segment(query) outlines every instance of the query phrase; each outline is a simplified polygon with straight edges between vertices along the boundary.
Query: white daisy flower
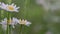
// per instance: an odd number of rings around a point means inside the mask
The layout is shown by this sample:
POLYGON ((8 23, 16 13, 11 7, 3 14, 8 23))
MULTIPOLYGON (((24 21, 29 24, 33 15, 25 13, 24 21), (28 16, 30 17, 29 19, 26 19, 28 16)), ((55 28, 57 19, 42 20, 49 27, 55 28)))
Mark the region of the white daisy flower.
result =
POLYGON ((16 7, 16 5, 14 5, 14 3, 10 5, 7 5, 6 10, 9 11, 14 12, 12 11, 18 12, 19 7, 16 7))
POLYGON ((2 20, 2 22, 0 22, 0 24, 1 24, 3 29, 6 30, 7 28, 7 22, 2 20))
POLYGON ((20 19, 18 23, 20 24, 29 26, 31 23, 28 21, 23 19, 23 20, 20 19))
POLYGON ((18 9, 21 7, 16 7, 16 4, 15 6, 13 2, 11 5, 10 5, 2 3, 2 4, 1 8, 8 11, 13 12, 18 12, 18 9))
POLYGON ((11 26, 12 24, 13 28, 15 28, 14 25, 15 25, 20 21, 16 18, 13 18, 12 21, 11 26))
POLYGON ((0 24, 2 24, 2 27, 5 31, 7 28, 7 24, 13 26, 11 27, 15 28, 15 26, 18 22, 18 19, 16 18, 11 19, 10 17, 10 21, 9 19, 8 21, 6 17, 0 24))

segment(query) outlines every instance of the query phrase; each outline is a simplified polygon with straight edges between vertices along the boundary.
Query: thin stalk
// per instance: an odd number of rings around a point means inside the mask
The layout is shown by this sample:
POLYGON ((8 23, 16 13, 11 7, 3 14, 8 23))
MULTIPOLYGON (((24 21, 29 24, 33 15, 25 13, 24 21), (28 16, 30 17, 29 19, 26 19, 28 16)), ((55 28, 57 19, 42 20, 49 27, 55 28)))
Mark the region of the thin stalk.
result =
POLYGON ((24 30, 22 23, 20 26, 20 34, 23 34, 23 28, 24 30))
MULTIPOLYGON (((8 23, 10 22, 7 21, 7 34, 11 34, 11 32, 10 29, 11 31, 9 24, 8 23)), ((11 13, 8 12, 7 15, 7 20, 8 20, 11 18, 11 13)), ((13 1, 11 0, 7 0, 7 4, 8 2, 9 4, 13 1)))
POLYGON ((4 10, 1 10, 0 13, 0 22, 4 17, 4 10))
POLYGON ((9 34, 9 25, 7 23, 7 29, 6 34, 9 34))
MULTIPOLYGON (((0 23, 4 17, 4 10, 1 10, 0 13, 0 23)), ((3 33, 3 31, 1 27, 3 26, 1 24, 0 26, 0 30, 1 28, 0 33, 3 33)))
MULTIPOLYGON (((27 12, 27 7, 28 3, 27 5, 28 0, 25 0, 24 5, 24 9, 25 13, 24 11, 25 15, 27 12)), ((21 24, 20 27, 20 34, 23 34, 24 25, 21 24)), ((26 16, 27 18, 27 15, 26 16)))
POLYGON ((1 10, 1 19, 5 18, 4 17, 4 10, 1 10))
MULTIPOLYGON (((0 22, 1 20, 1 8, 0 10, 0 22)), ((0 1, 1 3, 1 0, 0 1)))
POLYGON ((0 12, 0 23, 1 21, 1 10, 0 12))
POLYGON ((8 21, 10 18, 11 17, 9 11, 7 14, 7 29, 6 34, 9 34, 10 30, 9 32, 9 23, 8 25, 9 21, 8 21))
POLYGON ((22 24, 21 26, 21 32, 20 30, 21 34, 22 34, 22 24))

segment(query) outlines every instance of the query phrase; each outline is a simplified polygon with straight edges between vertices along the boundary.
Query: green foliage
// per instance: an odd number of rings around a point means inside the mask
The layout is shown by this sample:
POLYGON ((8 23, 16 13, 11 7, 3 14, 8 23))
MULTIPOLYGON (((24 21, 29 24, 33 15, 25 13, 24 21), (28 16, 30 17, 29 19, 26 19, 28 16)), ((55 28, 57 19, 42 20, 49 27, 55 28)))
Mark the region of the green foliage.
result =
MULTIPOLYGON (((60 28, 59 30, 60 26, 60 23, 49 23, 51 22, 47 23, 48 22, 44 21, 43 17, 44 13, 44 8, 43 10, 42 6, 38 6, 35 2, 35 0, 12 0, 12 3, 16 3, 15 4, 20 7, 19 12, 17 13, 13 12, 15 13, 11 13, 12 17, 17 17, 18 19, 22 18, 20 19, 26 19, 30 21, 32 23, 30 27, 25 27, 27 26, 23 27, 24 29, 23 30, 23 34, 45 34, 45 32, 49 30, 54 34, 60 34, 60 28), (41 26, 41 27, 40 28, 40 26, 41 26)), ((15 29, 12 30, 14 30, 14 34, 19 34, 20 30, 19 32, 20 28, 20 25, 17 25, 15 29)), ((0 34, 3 34, 2 29, 0 26, 0 34)), ((4 15, 6 18, 7 16, 6 17, 7 14, 5 10, 4 15)), ((4 0, 1 1, 6 3, 6 1, 4 0)), ((0 19, 1 19, 1 18, 0 17, 0 19)))

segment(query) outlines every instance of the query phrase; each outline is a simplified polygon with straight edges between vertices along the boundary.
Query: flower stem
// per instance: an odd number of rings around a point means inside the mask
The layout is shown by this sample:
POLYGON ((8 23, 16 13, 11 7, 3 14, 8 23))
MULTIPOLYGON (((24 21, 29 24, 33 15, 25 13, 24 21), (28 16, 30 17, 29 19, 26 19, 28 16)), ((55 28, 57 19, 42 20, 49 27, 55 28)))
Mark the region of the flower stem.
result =
POLYGON ((7 12, 7 30, 6 34, 9 34, 9 23, 8 25, 9 21, 8 21, 10 18, 11 17, 9 12, 7 12))
POLYGON ((1 17, 3 20, 4 16, 4 10, 1 10, 1 17))
POLYGON ((1 10, 0 12, 0 23, 1 21, 1 10))
POLYGON ((0 13, 0 22, 4 17, 4 10, 1 10, 0 13))
POLYGON ((20 25, 20 34, 23 34, 23 25, 20 25))
POLYGON ((6 34, 9 34, 9 25, 7 23, 7 30, 6 34))
MULTIPOLYGON (((11 34, 11 30, 10 32, 11 29, 9 23, 8 25, 9 21, 7 21, 7 34, 11 34)), ((9 12, 7 12, 7 20, 10 20, 11 16, 11 13, 9 12)), ((13 0, 7 0, 7 2, 9 5, 12 1, 13 0)))

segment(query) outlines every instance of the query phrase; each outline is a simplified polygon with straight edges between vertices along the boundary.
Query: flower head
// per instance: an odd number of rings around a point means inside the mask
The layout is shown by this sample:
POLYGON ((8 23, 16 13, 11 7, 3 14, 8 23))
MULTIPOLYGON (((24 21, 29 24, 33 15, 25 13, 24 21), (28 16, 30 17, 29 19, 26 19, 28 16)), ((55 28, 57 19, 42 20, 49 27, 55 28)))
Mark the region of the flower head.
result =
POLYGON ((20 24, 29 26, 31 23, 28 21, 23 19, 22 21, 20 18, 19 23, 20 24))
POLYGON ((14 3, 10 5, 6 5, 8 6, 6 7, 7 11, 9 11, 14 12, 12 11, 18 12, 19 7, 16 7, 16 5, 14 5, 14 3))
POLYGON ((13 2, 11 5, 10 5, 2 3, 1 6, 2 9, 12 12, 18 12, 19 7, 16 7, 16 4, 15 6, 13 2))
POLYGON ((2 21, 0 24, 2 24, 3 29, 6 30, 7 26, 7 24, 13 26, 11 27, 15 28, 15 26, 18 22, 17 18, 15 18, 11 19, 11 17, 8 21, 7 18, 6 18, 3 20, 2 21))

